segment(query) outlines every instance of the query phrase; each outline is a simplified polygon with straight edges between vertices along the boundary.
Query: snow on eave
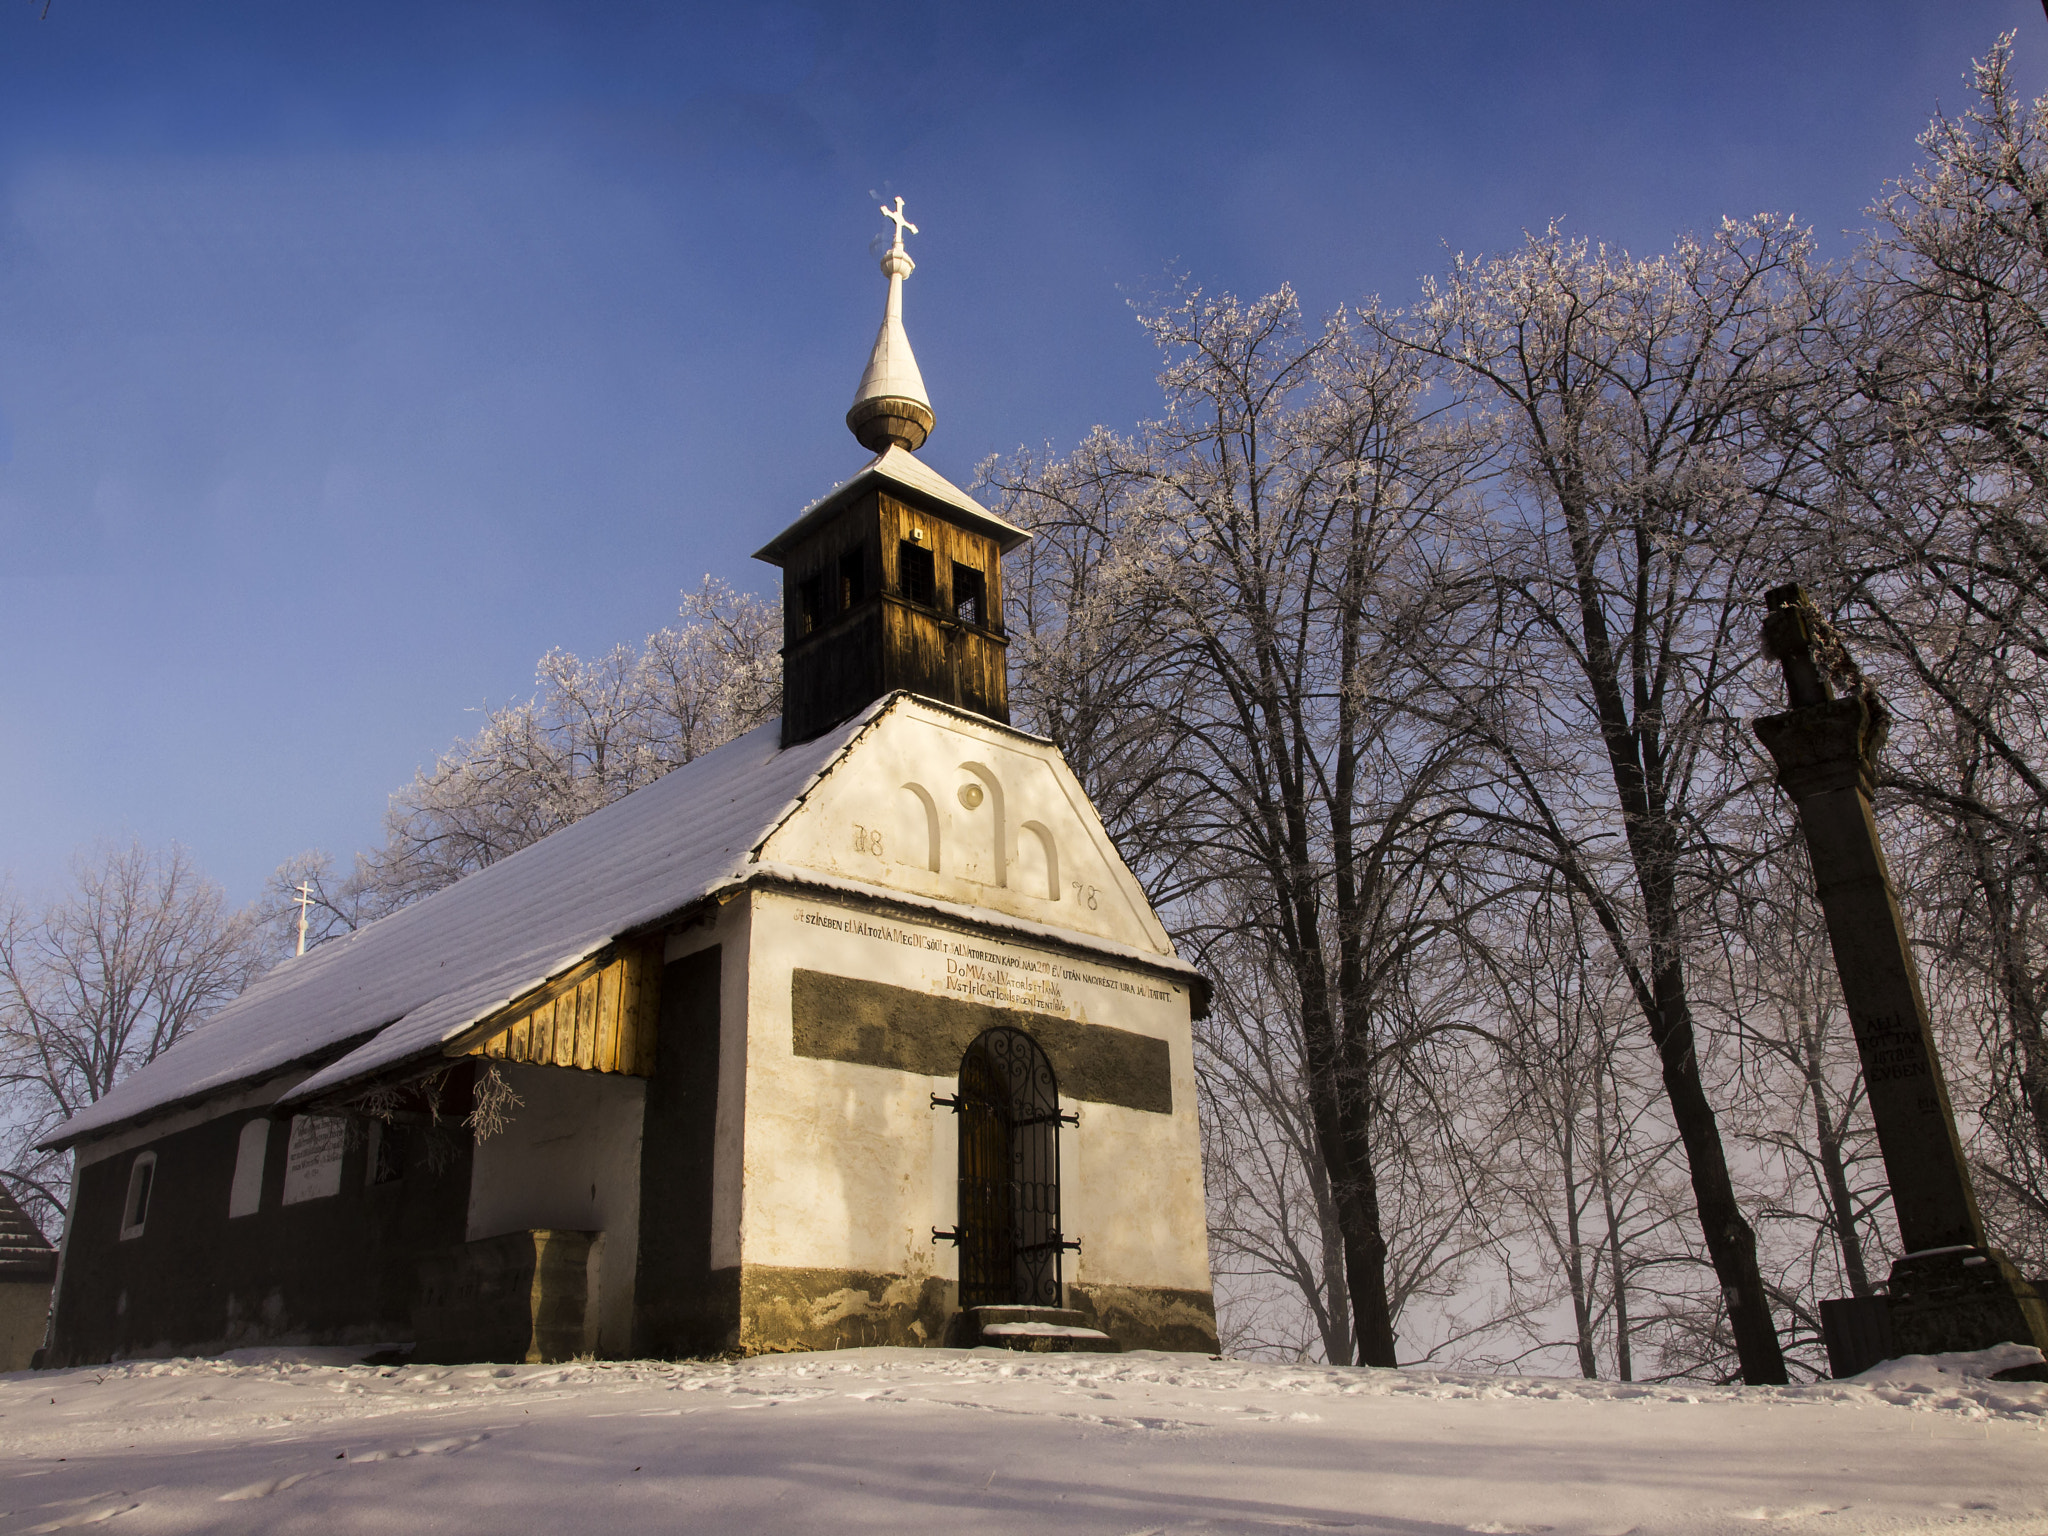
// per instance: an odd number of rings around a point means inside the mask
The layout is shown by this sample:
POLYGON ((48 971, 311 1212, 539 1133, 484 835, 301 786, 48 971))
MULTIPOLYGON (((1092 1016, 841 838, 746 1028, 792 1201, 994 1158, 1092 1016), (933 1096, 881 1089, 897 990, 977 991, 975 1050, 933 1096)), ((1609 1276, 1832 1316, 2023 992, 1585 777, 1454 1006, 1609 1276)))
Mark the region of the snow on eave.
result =
POLYGON ((1008 553, 1032 537, 1030 532, 993 513, 905 449, 891 446, 827 495, 805 509, 793 523, 755 553, 754 558, 781 567, 794 544, 832 518, 879 482, 937 504, 948 516, 994 539, 1003 553, 1008 553))
POLYGON ((796 751, 823 746, 830 752, 769 817, 738 865, 685 899, 655 911, 644 912, 574 956, 559 960, 543 973, 501 971, 462 994, 449 994, 306 1079, 281 1096, 279 1103, 300 1103, 391 1074, 396 1069, 445 1059, 449 1044, 619 939, 675 921, 689 911, 746 885, 762 845, 802 806, 812 791, 891 707, 911 695, 899 690, 886 696, 820 737, 787 750, 796 751))
POLYGON ((107 1122, 76 1128, 86 1111, 60 1124, 48 1139, 36 1144, 35 1150, 64 1151, 86 1141, 172 1119, 189 1113, 208 1102, 289 1076, 296 1071, 310 1071, 348 1051, 356 1043, 366 1042, 398 1020, 392 1019, 300 1057, 275 1064, 236 1079, 204 1086, 179 1097, 166 1099, 107 1122))
POLYGON ((956 715, 987 731, 1046 746, 1044 738, 899 690, 805 744, 774 748, 781 723, 774 721, 450 887, 268 972, 236 1001, 53 1133, 46 1145, 60 1147, 171 1113, 300 1066, 311 1070, 276 1102, 301 1105, 446 1058, 449 1043, 622 938, 656 930, 703 904, 759 882, 826 891, 1069 948, 1188 979, 1201 1012, 1208 983, 1180 957, 981 909, 761 860, 763 847, 872 728, 907 699, 934 713, 956 715))
POLYGON ((320 1056, 371 1029, 375 1037, 314 1073, 307 1083, 368 1075, 440 1047, 445 1040, 617 939, 688 907, 742 874, 762 842, 802 799, 812 782, 893 699, 893 694, 810 742, 779 748, 780 721, 770 722, 453 885, 271 971, 179 1043, 54 1130, 49 1143, 64 1146, 217 1094, 320 1056))

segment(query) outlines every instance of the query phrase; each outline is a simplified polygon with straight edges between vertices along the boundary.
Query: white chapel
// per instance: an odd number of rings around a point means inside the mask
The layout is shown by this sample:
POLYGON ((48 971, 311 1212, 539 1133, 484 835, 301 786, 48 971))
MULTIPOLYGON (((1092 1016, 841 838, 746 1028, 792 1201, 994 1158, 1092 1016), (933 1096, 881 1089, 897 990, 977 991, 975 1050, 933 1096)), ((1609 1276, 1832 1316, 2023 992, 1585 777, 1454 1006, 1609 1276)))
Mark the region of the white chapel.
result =
POLYGON ((280 964, 188 1038, 58 1130, 77 1165, 45 1361, 66 1364, 275 1341, 353 1343, 436 1360, 665 1356, 886 1344, 1215 1350, 1190 1022, 1207 1001, 1055 746, 1008 723, 1001 557, 1027 538, 918 459, 935 418, 902 322, 908 224, 896 199, 884 319, 846 424, 873 458, 760 550, 784 574, 784 716, 411 907, 280 964))

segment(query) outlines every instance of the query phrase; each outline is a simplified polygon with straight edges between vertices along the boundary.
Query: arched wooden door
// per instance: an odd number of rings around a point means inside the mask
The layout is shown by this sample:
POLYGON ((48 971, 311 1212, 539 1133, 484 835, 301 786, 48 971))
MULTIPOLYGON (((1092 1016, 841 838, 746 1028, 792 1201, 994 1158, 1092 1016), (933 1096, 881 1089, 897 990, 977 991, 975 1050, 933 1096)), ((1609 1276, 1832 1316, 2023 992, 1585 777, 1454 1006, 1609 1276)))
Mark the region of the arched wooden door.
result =
POLYGON ((1023 1031, 997 1026, 974 1039, 963 1056, 956 1107, 960 1116, 957 1244, 960 1251, 961 1307, 997 1304, 1061 1305, 1061 1255, 1071 1246, 1060 1233, 1059 1113, 1055 1075, 1043 1051, 1023 1031))

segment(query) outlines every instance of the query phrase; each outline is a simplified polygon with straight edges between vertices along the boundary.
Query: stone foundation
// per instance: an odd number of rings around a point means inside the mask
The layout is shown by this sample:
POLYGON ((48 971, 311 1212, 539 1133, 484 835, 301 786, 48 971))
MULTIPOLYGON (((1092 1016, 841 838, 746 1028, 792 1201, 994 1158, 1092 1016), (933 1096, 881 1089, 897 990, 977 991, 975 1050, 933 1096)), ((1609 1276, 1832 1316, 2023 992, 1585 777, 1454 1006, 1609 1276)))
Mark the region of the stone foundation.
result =
POLYGON ((748 1265, 740 1269, 740 1325, 736 1348, 747 1354, 889 1345, 917 1347, 940 1343, 955 1305, 956 1284, 934 1277, 921 1278, 828 1268, 794 1268, 748 1265))
POLYGON ((1148 1287, 1070 1284, 1067 1289, 1069 1307, 1081 1313, 1087 1325, 1110 1335, 1124 1350, 1145 1349, 1216 1354, 1220 1349, 1212 1292, 1148 1287))
MULTIPOLYGON (((965 1344, 955 1281, 826 1268, 793 1268, 748 1265, 738 1271, 739 1325, 731 1347, 746 1354, 890 1345, 916 1347, 965 1344)), ((1068 1302, 1082 1326, 1105 1332, 1123 1348, 1215 1354, 1219 1349, 1212 1296, 1209 1292, 1145 1287, 1068 1285, 1068 1302)))

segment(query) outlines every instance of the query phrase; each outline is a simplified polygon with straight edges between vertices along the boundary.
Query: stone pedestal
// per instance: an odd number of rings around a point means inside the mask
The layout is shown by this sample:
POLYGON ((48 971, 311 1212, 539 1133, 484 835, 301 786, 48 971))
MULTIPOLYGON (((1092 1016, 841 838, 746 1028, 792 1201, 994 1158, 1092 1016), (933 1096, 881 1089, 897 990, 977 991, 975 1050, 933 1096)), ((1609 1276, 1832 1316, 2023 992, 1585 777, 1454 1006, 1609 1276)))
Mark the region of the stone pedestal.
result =
POLYGON ((1929 1013, 1870 803, 1873 772, 1888 718, 1813 609, 1794 585, 1770 592, 1764 647, 1783 665, 1793 709, 1754 721, 1754 729, 1778 768, 1778 782, 1796 804, 1864 1076, 1905 1254, 1891 1270, 1889 1310, 1893 1346, 1902 1354, 1975 1349, 2011 1342, 2048 1349, 2048 1309, 2003 1256, 1989 1249, 1934 1044, 1929 1013), (1846 672, 1858 691, 1833 698, 1829 674, 1846 672), (1826 671, 1816 658, 1816 644, 1830 648, 1826 671))
POLYGON ((1887 1297, 1880 1295, 1821 1300, 1819 1310, 1830 1375, 1837 1379, 1851 1377, 1899 1354, 1892 1330, 1887 1297))
POLYGON ((466 1243, 423 1256, 415 1312, 416 1343, 412 1359, 440 1363, 491 1361, 537 1363, 570 1360, 593 1349, 592 1305, 597 1291, 588 1277, 593 1243, 600 1233, 529 1229, 466 1243))
POLYGON ((2048 1309, 2034 1289, 1997 1250, 1978 1247, 1908 1254, 1892 1266, 1888 1311, 1898 1352, 1919 1354, 1973 1350, 2004 1342, 2032 1343, 2048 1352, 2048 1309))

